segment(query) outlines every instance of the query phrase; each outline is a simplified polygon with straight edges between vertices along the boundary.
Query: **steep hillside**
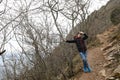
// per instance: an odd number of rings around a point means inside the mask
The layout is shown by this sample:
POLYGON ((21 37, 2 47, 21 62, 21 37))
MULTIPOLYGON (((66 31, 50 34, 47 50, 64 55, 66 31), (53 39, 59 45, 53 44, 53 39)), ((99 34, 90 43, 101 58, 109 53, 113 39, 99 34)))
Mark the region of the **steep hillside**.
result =
MULTIPOLYGON (((120 7, 120 0, 111 0, 106 4, 108 5, 104 6, 99 10, 94 12, 88 17, 87 22, 87 31, 85 27, 81 24, 83 23, 80 23, 77 25, 76 26, 73 30, 72 29, 70 33, 67 37, 67 39, 71 39, 75 33, 73 35, 73 32, 77 32, 81 30, 87 32, 89 37, 89 40, 88 41, 90 45, 90 47, 93 46, 97 47, 95 46, 98 45, 96 46, 100 45, 99 41, 101 41, 100 38, 96 38, 96 35, 101 34, 102 36, 101 32, 102 33, 110 28, 112 28, 110 27, 114 24, 113 23, 111 19, 111 15, 113 14, 114 10, 119 9, 120 7)), ((103 47, 98 47, 96 51, 96 49, 94 50, 93 48, 93 54, 94 52, 98 53, 102 53, 101 48, 103 47)), ((97 54, 99 55, 94 56, 95 59, 99 58, 100 55, 103 55, 101 54, 97 54)), ((101 56, 101 61, 105 62, 104 61, 104 58, 102 57, 101 56)), ((71 48, 70 49, 73 49, 73 53, 75 48, 74 46, 71 48)), ((96 64, 100 62, 98 59, 98 61, 96 60, 96 64)), ((88 52, 90 51, 91 55, 92 54, 91 50, 89 50, 88 52)), ((92 64, 92 62, 90 59, 90 63, 92 64)), ((98 71, 103 68, 101 67, 98 71)), ((108 44, 107 41, 105 45, 108 44)), ((103 40, 107 40, 105 39, 103 38, 103 40)), ((68 51, 69 52, 71 50, 68 50, 68 51)), ((102 63, 99 64, 103 65, 102 63)), ((120 16, 116 16, 119 17, 120 17, 120 16)), ((99 76, 98 79, 99 80, 99 76)))
POLYGON ((119 49, 120 51, 120 34, 119 29, 120 31, 120 25, 116 25, 118 26, 112 26, 104 32, 100 34, 97 35, 97 37, 100 41, 101 45, 95 48, 91 49, 88 50, 88 60, 93 70, 92 73, 82 73, 82 76, 81 73, 72 78, 71 80, 120 80, 120 54, 119 49))
POLYGON ((104 80, 113 77, 114 79, 113 80, 118 77, 116 77, 114 78, 114 74, 110 74, 113 72, 115 72, 115 76, 118 74, 116 69, 120 61, 118 55, 115 54, 119 53, 115 51, 119 51, 120 50, 114 47, 118 45, 116 44, 113 44, 115 40, 115 43, 116 43, 120 40, 119 39, 120 36, 116 36, 119 35, 114 33, 120 33, 117 31, 119 24, 116 28, 116 26, 112 26, 113 24, 111 21, 111 15, 113 10, 119 7, 120 7, 120 0, 110 0, 106 6, 104 6, 99 10, 94 12, 90 15, 86 21, 87 21, 86 27, 82 25, 86 22, 82 22, 77 25, 76 26, 74 29, 72 29, 66 39, 72 39, 76 32, 81 31, 81 30, 87 33, 89 37, 88 43, 90 46, 90 48, 88 51, 89 55, 88 56, 88 60, 93 70, 93 72, 91 73, 87 73, 87 74, 82 72, 82 62, 79 55, 77 50, 75 44, 68 44, 64 42, 61 42, 53 51, 45 60, 45 62, 43 62, 48 68, 43 69, 47 71, 47 73, 43 71, 43 72, 35 74, 34 75, 34 70, 35 72, 37 71, 35 67, 34 68, 30 70, 26 70, 25 74, 27 74, 30 76, 24 76, 24 73, 20 76, 19 75, 18 80, 23 80, 27 79, 31 80, 36 80, 40 78, 38 77, 43 74, 43 75, 47 75, 47 77, 41 77, 43 78, 42 80, 82 80, 104 80), (114 58, 115 62, 111 56, 112 52, 115 52, 114 58), (31 75, 36 76, 36 78, 34 79, 33 78, 31 75), (24 77, 20 79, 19 77, 20 77, 24 77), (114 39, 118 39, 117 41, 114 39), (91 43, 93 45, 90 45, 91 43), (75 32, 74 34, 72 33, 75 32), (114 34, 116 35, 111 35, 114 34), (31 73, 33 74, 28 74, 31 73), (115 58, 117 58, 117 60, 116 59, 115 58), (117 62, 118 60, 119 62, 117 62), (113 49, 114 48, 116 49, 113 49), (112 64, 114 65, 111 65, 112 64))
POLYGON ((100 10, 96 11, 95 11, 88 17, 87 21, 86 26, 82 25, 83 22, 78 24, 79 25, 75 25, 77 26, 72 30, 71 31, 69 35, 68 36, 69 39, 70 37, 72 34, 70 34, 74 31, 77 32, 81 30, 87 32, 90 37, 89 39, 91 39, 95 37, 97 33, 98 34, 103 32, 113 24, 111 21, 111 15, 113 10, 115 10, 115 9, 120 7, 120 0, 110 0, 106 5, 100 8, 100 10), (86 29, 87 27, 87 31, 86 29))
POLYGON ((120 60, 119 59, 119 50, 120 48, 117 47, 120 39, 119 36, 120 38, 119 27, 120 29, 119 25, 115 26, 113 26, 114 22, 118 24, 119 22, 120 24, 119 17, 120 19, 120 14, 118 10, 120 9, 120 0, 110 0, 106 6, 104 6, 99 10, 94 12, 88 17, 87 22, 88 20, 87 28, 89 29, 85 30, 81 24, 83 23, 78 24, 75 28, 75 29, 71 30, 71 32, 68 36, 67 38, 71 38, 71 37, 73 30, 77 31, 75 32, 82 30, 88 33, 89 37, 89 39, 92 43, 92 45, 96 45, 97 44, 96 41, 97 40, 99 44, 97 45, 103 44, 100 46, 92 48, 94 49, 89 49, 88 52, 89 53, 88 58, 89 63, 91 64, 93 69, 93 73, 84 74, 79 73, 79 74, 75 76, 75 79, 73 78, 70 80, 89 80, 87 79, 94 80, 111 80, 120 79, 119 74, 120 71, 118 71, 120 66, 118 66, 120 60), (116 76, 112 77, 110 77, 114 75, 117 75, 117 78, 116 76), (116 58, 118 59, 115 60, 115 58, 116 58), (117 44, 115 43, 118 42, 117 44), (117 38, 117 42, 116 40, 117 38), (100 40, 100 44, 99 42, 100 40), (113 19, 115 20, 112 20, 113 19), (98 38, 95 38, 96 37, 98 38), (114 55, 114 58, 113 57, 114 55), (116 62, 117 61, 119 62, 116 62), (112 74, 113 73, 115 74, 112 74))
MULTIPOLYGON (((88 77, 89 78, 85 79, 83 77, 83 80, 88 80, 91 76, 91 80, 95 80, 96 75, 98 80, 104 80, 106 77, 106 74, 104 74, 105 71, 103 66, 101 66, 106 64, 103 62, 107 61, 104 57, 102 53, 104 53, 105 52, 100 50, 108 46, 105 46, 112 43, 108 43, 106 39, 110 39, 106 37, 110 37, 113 33, 109 34, 111 35, 109 36, 107 33, 111 32, 112 31, 110 30, 114 31, 114 27, 112 26, 113 24, 111 20, 111 17, 112 13, 115 9, 120 7, 120 0, 110 0, 106 6, 104 6, 99 10, 94 12, 88 17, 87 22, 87 29, 82 25, 83 23, 78 24, 74 29, 72 29, 70 33, 67 37, 67 39, 72 39, 73 37, 73 35, 77 32, 81 30, 87 32, 89 37, 89 41, 88 39, 90 45, 92 42, 92 46, 91 44, 90 47, 95 45, 94 49, 90 49, 88 52, 89 53, 88 57, 89 61, 92 66, 93 70, 98 70, 94 73, 93 71, 92 75, 94 75, 94 77, 90 75, 88 77), (96 35, 98 35, 102 38, 96 38, 96 35), (105 77, 99 76, 99 74, 101 74, 105 77), (98 45, 102 44, 102 46, 100 46, 98 45), (96 47, 96 45, 98 46, 100 47, 96 47), (106 34, 107 36, 103 35, 106 34), (108 32, 106 31, 107 29, 108 31, 108 32), (73 33, 74 32, 75 32, 74 34, 73 33), (102 35, 99 35, 100 34, 102 35), (103 43, 104 42, 106 43, 103 43)), ((82 70, 81 66, 82 67, 81 63, 79 59, 79 55, 77 53, 75 45, 71 44, 67 44, 61 43, 58 50, 58 47, 54 50, 59 53, 59 56, 62 52, 63 54, 63 55, 67 56, 68 64, 69 64, 67 68, 65 68, 64 75, 68 75, 66 76, 69 78, 77 74, 79 74, 79 77, 83 75, 87 75, 89 74, 82 74, 82 70), (71 59, 75 60, 77 61, 72 61, 71 59), (61 48, 65 48, 62 50, 61 49, 61 48), (64 55, 64 50, 65 49, 65 53, 64 55), (77 59, 76 57, 77 54, 77 59), (69 45, 69 49, 68 47, 69 45), (77 63, 79 64, 76 64, 77 63)), ((61 80, 66 80, 67 78, 65 78, 61 80)), ((87 76, 82 76, 86 78, 87 76)), ((81 78, 79 79, 82 80, 81 78)))

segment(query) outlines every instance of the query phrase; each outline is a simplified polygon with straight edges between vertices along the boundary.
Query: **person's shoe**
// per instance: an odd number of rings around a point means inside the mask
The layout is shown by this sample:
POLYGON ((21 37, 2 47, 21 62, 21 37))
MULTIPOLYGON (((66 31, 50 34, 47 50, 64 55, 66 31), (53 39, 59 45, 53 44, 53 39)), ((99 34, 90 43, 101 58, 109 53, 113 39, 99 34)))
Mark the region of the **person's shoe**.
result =
POLYGON ((88 72, 92 72, 92 69, 88 66, 87 68, 88 72))
POLYGON ((84 67, 83 70, 86 74, 88 71, 87 67, 84 67))
POLYGON ((84 67, 83 70, 85 73, 89 73, 92 72, 91 68, 89 67, 84 67))
POLYGON ((4 51, 0 52, 0 56, 1 55, 7 50, 3 50, 4 51))

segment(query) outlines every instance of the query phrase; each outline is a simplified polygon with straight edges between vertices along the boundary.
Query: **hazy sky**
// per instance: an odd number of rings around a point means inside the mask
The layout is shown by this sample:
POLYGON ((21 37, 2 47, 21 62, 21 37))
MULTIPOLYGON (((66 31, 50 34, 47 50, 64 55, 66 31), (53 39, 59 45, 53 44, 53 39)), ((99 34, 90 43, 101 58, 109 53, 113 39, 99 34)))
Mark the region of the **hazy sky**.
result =
POLYGON ((91 2, 90 12, 94 12, 92 11, 100 9, 101 6, 106 5, 106 3, 110 0, 91 0, 92 4, 91 2))
MULTIPOLYGON (((92 1, 91 6, 89 10, 90 13, 93 12, 94 10, 98 10, 101 6, 105 5, 109 0, 91 0, 92 1)), ((8 45, 6 45, 7 51, 10 52, 12 50, 16 51, 17 49, 21 48, 18 46, 17 42, 14 39, 13 41, 9 42, 9 44, 8 45), (13 46, 13 48, 11 46, 13 46), (15 44, 13 45, 13 44, 15 44), (15 46, 14 46, 15 45, 15 46), (15 50, 14 49, 15 49, 15 50)))
MULTIPOLYGON (((91 3, 89 11, 90 13, 94 11, 94 10, 98 10, 101 6, 105 5, 109 0, 91 0, 91 3)), ((5 46, 5 47, 7 50, 7 52, 16 51, 19 49, 20 51, 20 48, 16 41, 15 40, 11 40, 8 45, 7 43, 5 46), (12 47, 11 48, 11 46, 12 46, 12 47)), ((0 7, 5 5, 0 4, 0 7)), ((12 7, 10 4, 10 3, 8 4, 12 7)), ((2 8, 0 8, 0 12, 1 10, 2 8)), ((65 25, 67 24, 66 22, 65 25)), ((3 1, 4 1, 5 0, 3 0, 3 1)), ((10 2, 10 1, 9 0, 9 2, 10 2)), ((5 8, 3 8, 3 9, 4 9, 5 8)))

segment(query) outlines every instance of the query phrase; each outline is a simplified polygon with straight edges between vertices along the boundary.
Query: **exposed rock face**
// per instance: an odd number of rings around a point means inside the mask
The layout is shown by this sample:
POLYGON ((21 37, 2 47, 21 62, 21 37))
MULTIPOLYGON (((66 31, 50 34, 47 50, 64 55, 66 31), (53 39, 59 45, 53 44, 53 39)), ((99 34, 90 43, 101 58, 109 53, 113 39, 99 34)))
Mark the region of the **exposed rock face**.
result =
POLYGON ((106 73, 105 69, 104 69, 99 72, 103 77, 106 77, 106 73))
MULTIPOLYGON (((120 80, 120 50, 119 52, 120 48, 120 44, 119 41, 115 41, 117 42, 110 47, 108 48, 104 47, 107 49, 104 50, 105 54, 103 54, 106 60, 106 61, 103 66, 106 70, 107 74, 106 73, 107 77, 106 75, 106 80, 120 80)), ((118 27, 120 27, 119 24, 118 27)))
POLYGON ((114 71, 114 75, 117 77, 120 77, 120 64, 114 71))
POLYGON ((120 80, 120 64, 113 72, 112 76, 111 76, 105 79, 108 80, 120 80))

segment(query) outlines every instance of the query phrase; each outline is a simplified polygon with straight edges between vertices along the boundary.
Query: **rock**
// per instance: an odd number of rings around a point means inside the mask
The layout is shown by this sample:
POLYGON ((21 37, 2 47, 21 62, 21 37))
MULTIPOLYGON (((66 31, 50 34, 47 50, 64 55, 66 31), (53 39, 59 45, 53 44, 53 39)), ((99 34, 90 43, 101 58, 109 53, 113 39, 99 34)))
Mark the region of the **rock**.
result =
POLYGON ((118 77, 117 79, 114 80, 120 80, 118 77))
POLYGON ((104 55, 104 56, 113 52, 117 50, 115 50, 116 48, 117 47, 113 47, 102 55, 104 55))
POLYGON ((110 77, 105 80, 115 80, 115 77, 110 77))
POLYGON ((112 47, 112 44, 107 45, 104 49, 103 47, 102 51, 106 51, 108 49, 112 47))
POLYGON ((106 73, 105 69, 104 69, 99 72, 103 77, 106 77, 106 73))
POLYGON ((107 67, 111 65, 112 63, 112 61, 109 62, 104 64, 103 67, 107 67))
POLYGON ((120 77, 120 64, 113 72, 116 77, 120 77))
POLYGON ((114 60, 115 58, 111 56, 109 56, 105 58, 107 59, 105 60, 111 61, 109 60, 114 60))
POLYGON ((106 80, 120 80, 120 65, 117 68, 110 71, 113 71, 113 73, 109 77, 106 77, 106 80), (114 71, 113 70, 114 70, 114 71))

